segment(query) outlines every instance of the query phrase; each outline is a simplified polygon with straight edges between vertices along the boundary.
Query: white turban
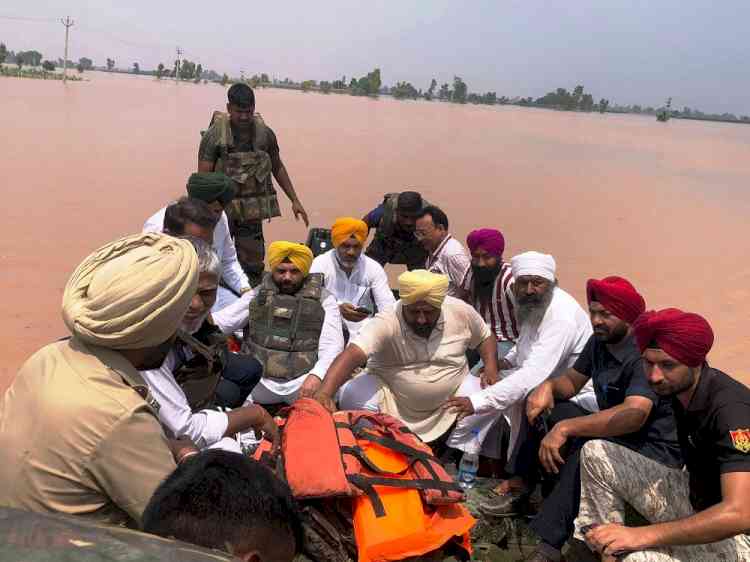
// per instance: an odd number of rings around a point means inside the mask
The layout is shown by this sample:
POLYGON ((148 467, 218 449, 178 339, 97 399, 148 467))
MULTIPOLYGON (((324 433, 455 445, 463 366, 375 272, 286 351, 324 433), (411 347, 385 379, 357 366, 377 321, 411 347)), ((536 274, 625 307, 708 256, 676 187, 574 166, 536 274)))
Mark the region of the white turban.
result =
POLYGON ((136 349, 154 347, 167 341, 177 330, 197 289, 198 275, 198 259, 192 244, 188 241, 157 233, 147 233, 125 237, 100 248, 86 258, 73 273, 66 286, 63 297, 62 312, 63 320, 72 334, 86 342, 114 349, 136 349))
POLYGON ((555 281, 556 265, 555 260, 551 255, 541 253, 534 251, 529 251, 513 257, 511 260, 511 268, 513 277, 517 278, 521 276, 536 276, 544 278, 550 281, 555 281))

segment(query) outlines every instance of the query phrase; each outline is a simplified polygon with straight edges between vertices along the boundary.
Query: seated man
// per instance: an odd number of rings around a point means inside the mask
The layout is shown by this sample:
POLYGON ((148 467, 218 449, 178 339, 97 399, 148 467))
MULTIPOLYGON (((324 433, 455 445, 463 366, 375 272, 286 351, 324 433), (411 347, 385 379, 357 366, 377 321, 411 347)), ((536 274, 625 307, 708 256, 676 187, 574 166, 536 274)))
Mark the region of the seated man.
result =
MULTIPOLYGON (((628 281, 619 277, 608 277, 601 280, 590 279, 587 284, 587 296, 593 333, 575 364, 560 377, 547 380, 534 390, 527 400, 528 435, 513 464, 514 473, 522 476, 529 488, 537 482, 540 461, 544 469, 555 476, 552 489, 531 527, 542 540, 533 561, 560 560, 562 546, 572 537, 574 520, 578 513, 580 493, 580 449, 588 439, 599 438, 624 446, 663 466, 679 469, 682 463, 670 401, 660 397, 649 387, 631 325, 646 308, 643 298, 628 281), (570 401, 590 379, 593 383, 600 412, 591 414, 570 401), (552 427, 543 438, 530 427, 550 410, 548 425, 552 427)), ((484 512, 496 515, 514 514, 518 504, 511 495, 497 497, 480 506, 484 512)))
POLYGON ((484 228, 470 232, 466 239, 471 255, 471 264, 470 269, 461 286, 469 301, 480 314, 496 336, 498 357, 503 358, 509 353, 518 337, 518 328, 515 313, 515 298, 513 292, 513 278, 511 264, 502 260, 506 242, 501 232, 495 229, 484 228))
MULTIPOLYGON (((216 172, 192 173, 187 182, 187 193, 189 198, 198 199, 208 204, 214 216, 213 239, 213 247, 222 265, 222 280, 228 289, 221 288, 216 308, 220 309, 233 300, 232 295, 238 296, 250 290, 250 283, 238 260, 236 250, 230 234, 227 216, 223 209, 233 200, 234 188, 232 180, 223 174, 216 172)), ((166 207, 164 207, 146 221, 143 228, 143 232, 161 232, 165 230, 166 207)), ((195 234, 187 232, 190 236, 195 234)), ((192 222, 188 216, 188 222, 192 222)))
MULTIPOLYGON (((192 239, 198 255, 199 271, 198 289, 190 304, 167 358, 159 368, 141 372, 159 406, 159 419, 169 435, 175 438, 187 437, 200 448, 218 447, 237 452, 241 451, 239 444, 233 437, 238 433, 253 429, 276 435, 277 429, 272 419, 262 407, 255 405, 240 407, 262 375, 262 367, 258 361, 250 356, 232 353, 227 350, 226 341, 220 330, 231 333, 236 326, 231 325, 231 311, 239 305, 231 305, 211 316, 210 311, 215 299, 220 269, 219 260, 209 245, 198 239, 192 239), (216 411, 213 406, 236 408, 228 412, 216 411), (222 325, 227 318, 230 322, 229 326, 222 325)), ((237 303, 246 309, 247 303, 241 299, 237 303)))
POLYGON ((209 548, 228 552, 241 562, 291 562, 301 548, 303 538, 301 521, 291 493, 287 485, 276 477, 268 468, 245 456, 220 450, 203 451, 183 463, 158 487, 144 513, 144 531, 165 537, 172 538, 209 548))
POLYGON ((365 252, 366 255, 384 266, 388 263, 395 264, 405 264, 408 270, 423 268, 427 256, 427 252, 420 243, 415 236, 415 225, 416 219, 425 204, 420 194, 412 191, 407 191, 400 193, 391 193, 384 196, 383 203, 368 213, 363 219, 370 229, 376 229, 373 239, 365 252))
POLYGON ((450 235, 448 217, 442 210, 435 206, 430 205, 423 208, 419 215, 415 224, 415 235, 428 253, 424 266, 425 269, 434 273, 446 275, 449 279, 448 295, 463 299, 466 295, 462 285, 470 268, 471 259, 467 251, 461 243, 450 235))
POLYGON ((388 283, 388 279, 382 266, 362 253, 368 230, 367 225, 359 219, 346 217, 337 219, 332 227, 331 234, 334 248, 316 257, 313 261, 310 272, 324 274, 324 286, 336 297, 348 337, 355 336, 366 320, 375 313, 392 309, 395 299, 388 283))
POLYGON ((322 273, 310 273, 313 256, 311 250, 304 245, 278 240, 270 245, 267 253, 270 272, 265 274, 262 282, 255 290, 249 308, 250 320, 245 342, 246 349, 264 365, 263 377, 251 394, 253 402, 263 404, 292 403, 299 395, 310 396, 316 391, 329 366, 344 347, 341 317, 336 299, 323 285, 322 273))
POLYGON ((196 290, 198 279, 198 259, 190 242, 151 232, 123 238, 97 249, 81 263, 69 280, 64 291, 62 317, 73 337, 46 346, 26 361, 0 403, 0 505, 40 512, 80 515, 101 522, 138 524, 154 489, 176 468, 171 449, 157 418, 156 406, 138 370, 158 368, 166 357, 180 323, 196 290))
MULTIPOLYGON (((516 313, 520 328, 520 334, 515 347, 500 362, 500 368, 507 371, 498 382, 466 397, 458 397, 448 401, 445 406, 452 409, 461 417, 472 416, 472 424, 462 423, 458 425, 448 444, 455 447, 473 431, 478 431, 482 443, 500 414, 505 416, 510 426, 509 451, 521 445, 518 435, 524 415, 524 398, 539 384, 549 378, 557 377, 574 364, 593 332, 587 315, 573 297, 557 286, 555 261, 552 256, 531 251, 512 257, 511 265, 514 282, 513 289, 517 305, 516 313)), ((590 412, 598 408, 590 381, 573 400, 590 412)), ((514 490, 520 493, 524 490, 523 480, 517 476, 497 486, 496 492, 503 494, 514 490)))
POLYGON ((658 395, 671 398, 680 443, 687 470, 670 468, 622 445, 602 440, 590 440, 581 451, 581 491, 580 510, 575 523, 577 535, 602 554, 602 560, 653 561, 692 561, 709 562, 750 560, 750 415, 750 389, 706 363, 706 356, 713 344, 713 332, 707 321, 699 315, 666 308, 658 312, 646 312, 634 323, 634 332, 649 383, 658 395), (653 524, 634 528, 624 527, 626 503, 653 524))
MULTIPOLYGON (((403 273, 399 278, 400 299, 392 311, 379 313, 363 328, 331 366, 315 398, 330 409, 334 409, 333 398, 341 386, 351 378, 353 371, 367 361, 367 372, 356 377, 341 389, 340 402, 341 409, 366 409, 385 412, 400 419, 425 442, 432 442, 444 435, 452 426, 457 416, 441 407, 445 400, 457 394, 467 394, 479 388, 479 378, 469 376, 466 349, 477 349, 485 363, 484 377, 491 382, 496 375, 495 339, 477 312, 463 301, 447 296, 448 277, 421 270, 403 273)), ((463 449, 472 442, 470 435, 456 447, 463 449)))

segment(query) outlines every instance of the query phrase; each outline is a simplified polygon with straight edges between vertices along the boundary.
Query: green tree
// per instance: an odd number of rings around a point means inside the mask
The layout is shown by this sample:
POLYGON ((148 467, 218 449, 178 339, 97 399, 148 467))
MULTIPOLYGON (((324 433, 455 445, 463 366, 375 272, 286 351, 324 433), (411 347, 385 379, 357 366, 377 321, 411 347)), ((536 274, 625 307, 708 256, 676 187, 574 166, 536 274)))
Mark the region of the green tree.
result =
POLYGON ((140 67, 138 62, 134 62, 133 64, 133 68, 132 72, 137 75, 138 74, 140 74, 140 67))
POLYGON ((203 74, 203 69, 201 64, 198 64, 195 70, 194 77, 196 83, 199 82, 203 74))
POLYGON ((437 82, 435 78, 433 78, 431 82, 430 86, 428 90, 424 95, 424 98, 429 101, 433 99, 436 87, 437 87, 437 82))
POLYGON ((453 90, 452 101, 455 103, 466 103, 467 99, 467 86, 460 77, 456 76, 454 77, 453 90))
POLYGON ((85 69, 83 65, 79 62, 76 66, 76 70, 77 70, 79 74, 81 74, 83 73, 85 69))
POLYGON ((84 70, 91 70, 93 67, 93 62, 90 58, 83 57, 79 59, 78 63, 83 69, 84 70))
POLYGON ((17 56, 16 57, 16 63, 18 67, 19 73, 22 68, 24 64, 23 59, 17 56))
POLYGON ((56 66, 54 62, 48 60, 44 60, 42 64, 42 68, 46 71, 54 71, 56 67, 56 66))
POLYGON ((327 94, 331 92, 332 86, 331 82, 327 81, 321 81, 320 84, 320 90, 321 92, 327 94))
POLYGON ((221 81, 221 85, 224 86, 229 82, 229 78, 227 74, 225 72, 222 76, 221 81))
POLYGON ((111 72, 114 68, 115 64, 115 60, 113 59, 107 58, 106 60, 106 64, 107 70, 111 72))
POLYGON ((262 84, 270 84, 270 79, 268 74, 266 73, 261 73, 260 78, 261 85, 262 84))
POLYGON ((0 65, 2 65, 6 60, 8 56, 8 52, 7 48, 5 44, 0 42, 0 65))
POLYGON ((580 110, 588 112, 592 111, 594 106, 594 100, 591 94, 585 93, 582 97, 580 101, 579 106, 580 110))
POLYGON ((569 104, 568 109, 574 110, 580 108, 580 103, 584 93, 584 87, 581 85, 577 85, 574 89, 573 93, 570 100, 569 99, 569 104))
POLYGON ((397 99, 418 99, 419 95, 418 91, 411 83, 405 82, 399 82, 390 90, 393 97, 397 99))
POLYGON ((21 51, 16 54, 16 60, 20 59, 24 65, 36 67, 41 65, 43 56, 40 52, 33 50, 29 51, 21 51))
POLYGON ((165 67, 163 63, 159 63, 159 64, 156 71, 156 75, 157 79, 161 79, 164 74, 165 67))
POLYGON ((179 71, 179 78, 183 80, 190 80, 194 78, 196 68, 196 64, 186 59, 180 62, 179 71))
POLYGON ((606 112, 608 108, 610 103, 609 100, 602 98, 598 104, 599 112, 602 113, 602 114, 606 112))
POLYGON ((302 81, 300 85, 303 92, 307 92, 311 90, 315 87, 316 83, 316 81, 312 80, 304 80, 306 81, 302 81))
POLYGON ((439 99, 447 101, 451 99, 451 93, 449 85, 447 83, 443 83, 445 84, 442 84, 439 93, 439 99))

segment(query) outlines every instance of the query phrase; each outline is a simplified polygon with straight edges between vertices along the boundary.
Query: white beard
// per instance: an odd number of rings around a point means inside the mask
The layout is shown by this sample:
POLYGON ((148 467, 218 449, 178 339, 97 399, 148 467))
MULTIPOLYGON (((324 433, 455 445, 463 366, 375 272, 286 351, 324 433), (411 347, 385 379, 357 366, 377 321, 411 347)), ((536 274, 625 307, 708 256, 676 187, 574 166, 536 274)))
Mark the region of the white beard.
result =
POLYGON ((194 320, 190 321, 184 321, 181 325, 181 329, 189 334, 192 334, 198 331, 203 323, 211 312, 209 310, 202 315, 194 320))

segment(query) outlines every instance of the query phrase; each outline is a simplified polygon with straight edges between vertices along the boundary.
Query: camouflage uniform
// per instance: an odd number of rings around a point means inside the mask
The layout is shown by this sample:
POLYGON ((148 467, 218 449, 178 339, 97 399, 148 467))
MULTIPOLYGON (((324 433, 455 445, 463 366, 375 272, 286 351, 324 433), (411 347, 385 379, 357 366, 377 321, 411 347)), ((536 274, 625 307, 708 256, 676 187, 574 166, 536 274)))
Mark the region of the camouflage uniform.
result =
POLYGON ((211 407, 214 405, 217 390, 225 362, 224 356, 227 352, 227 338, 219 333, 211 334, 210 344, 207 345, 183 330, 178 330, 177 335, 178 343, 177 350, 183 345, 190 349, 194 354, 192 358, 179 364, 173 371, 174 377, 184 392, 190 406, 193 411, 211 407))
POLYGON ((254 115, 250 142, 242 144, 236 143, 228 114, 220 112, 215 112, 208 130, 204 133, 199 150, 199 160, 215 162, 215 171, 224 173, 235 181, 235 197, 226 210, 231 234, 234 238, 239 260, 251 280, 251 284, 255 284, 262 273, 265 252, 262 225, 262 220, 282 216, 271 176, 281 165, 278 144, 274 133, 265 123, 259 114, 254 115))
MULTIPOLYGON (((580 528, 593 524, 613 523, 624 524, 626 505, 630 505, 651 523, 665 522, 688 517, 695 512, 690 502, 689 473, 685 470, 670 468, 645 457, 625 447, 603 440, 591 440, 584 445, 580 456, 581 476, 581 496, 579 513, 575 523, 575 537, 584 541, 580 528)), ((667 547, 633 553, 621 558, 628 562, 668 562, 672 561, 735 562, 750 560, 750 540, 746 534, 709 544, 667 547)))

